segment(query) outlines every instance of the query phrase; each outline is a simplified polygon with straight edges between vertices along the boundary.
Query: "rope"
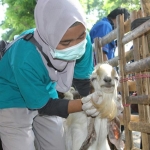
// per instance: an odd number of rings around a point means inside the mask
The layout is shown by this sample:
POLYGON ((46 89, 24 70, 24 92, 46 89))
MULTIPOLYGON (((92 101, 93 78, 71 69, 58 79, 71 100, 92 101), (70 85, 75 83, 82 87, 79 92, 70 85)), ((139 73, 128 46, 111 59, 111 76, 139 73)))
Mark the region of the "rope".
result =
POLYGON ((145 78, 150 78, 150 75, 148 74, 139 74, 137 75, 125 78, 120 79, 120 83, 127 82, 129 80, 133 80, 145 78))

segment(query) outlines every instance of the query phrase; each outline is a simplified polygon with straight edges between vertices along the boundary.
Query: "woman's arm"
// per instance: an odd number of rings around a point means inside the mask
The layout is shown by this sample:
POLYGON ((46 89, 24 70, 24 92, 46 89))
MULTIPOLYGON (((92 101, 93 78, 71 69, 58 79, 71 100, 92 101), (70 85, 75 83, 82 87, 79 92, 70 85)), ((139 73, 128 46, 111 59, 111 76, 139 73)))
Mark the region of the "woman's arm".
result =
POLYGON ((80 99, 76 99, 78 100, 73 100, 69 101, 68 106, 68 113, 70 114, 71 113, 78 112, 82 111, 82 103, 80 99))
POLYGON ((88 116, 92 116, 94 117, 98 115, 99 113, 97 109, 93 106, 93 101, 97 101, 101 95, 101 93, 97 92, 95 92, 81 99, 72 100, 62 99, 50 99, 46 105, 40 109, 38 109, 39 115, 47 115, 51 116, 54 115, 59 116, 65 118, 67 118, 70 113, 72 113, 79 112, 83 110, 88 116))
POLYGON ((39 109, 38 108, 39 115, 43 115, 54 116, 52 115, 59 116, 65 118, 67 118, 70 113, 73 113, 82 111, 82 103, 80 99, 76 100, 59 99, 50 99, 46 105, 39 109))

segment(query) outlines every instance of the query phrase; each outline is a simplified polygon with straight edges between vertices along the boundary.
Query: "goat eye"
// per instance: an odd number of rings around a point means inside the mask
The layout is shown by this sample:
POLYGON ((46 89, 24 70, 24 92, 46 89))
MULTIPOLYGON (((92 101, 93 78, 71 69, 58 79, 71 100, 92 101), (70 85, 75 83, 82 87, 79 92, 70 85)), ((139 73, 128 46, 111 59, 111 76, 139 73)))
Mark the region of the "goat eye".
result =
POLYGON ((92 82, 97 79, 95 78, 97 77, 94 77, 90 79, 91 81, 92 82))
POLYGON ((116 77, 115 78, 118 82, 118 77, 116 77))

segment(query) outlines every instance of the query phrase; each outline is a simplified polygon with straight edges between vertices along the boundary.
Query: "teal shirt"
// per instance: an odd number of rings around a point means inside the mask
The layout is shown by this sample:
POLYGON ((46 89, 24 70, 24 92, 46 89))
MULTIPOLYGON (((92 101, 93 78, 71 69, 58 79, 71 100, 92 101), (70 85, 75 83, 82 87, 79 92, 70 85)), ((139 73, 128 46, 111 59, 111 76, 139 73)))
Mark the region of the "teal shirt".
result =
MULTIPOLYGON (((37 109, 41 108, 47 103, 50 98, 56 99, 58 97, 56 89, 56 83, 51 81, 47 70, 42 60, 41 56, 34 45, 31 42, 20 39, 11 46, 0 61, 0 109, 9 108, 22 108, 37 109)), ((88 76, 85 73, 79 76, 78 75, 80 71, 80 68, 77 68, 77 75, 80 79, 89 77, 89 72, 87 71, 88 76)), ((29 30, 27 31, 22 34, 26 34, 30 32, 33 32, 33 30, 29 30)), ((86 60, 85 55, 82 60, 86 60)), ((75 71, 75 78, 76 76, 76 69, 75 71)), ((78 61, 76 65, 78 66, 78 61)), ((82 61, 80 60, 81 65, 82 61)))
POLYGON ((33 44, 30 42, 20 39, 8 50, 0 62, 0 108, 8 108, 17 107, 22 108, 26 107, 31 109, 35 109, 43 107, 48 101, 51 98, 58 98, 57 92, 55 89, 56 83, 55 83, 50 80, 48 72, 44 64, 40 55, 33 44))
POLYGON ((87 32, 86 38, 87 42, 86 46, 86 50, 84 54, 80 59, 76 60, 74 75, 74 78, 77 79, 89 79, 94 69, 93 62, 93 52, 92 45, 89 33, 87 32))

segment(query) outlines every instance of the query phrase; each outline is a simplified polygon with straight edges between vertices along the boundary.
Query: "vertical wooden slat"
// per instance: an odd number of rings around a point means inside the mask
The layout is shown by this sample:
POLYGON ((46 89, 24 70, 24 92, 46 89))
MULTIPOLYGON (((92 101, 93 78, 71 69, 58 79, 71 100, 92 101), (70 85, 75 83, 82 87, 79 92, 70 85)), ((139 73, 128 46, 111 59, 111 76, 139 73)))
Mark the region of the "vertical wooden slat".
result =
MULTIPOLYGON (((118 27, 115 31, 117 30, 117 36, 115 35, 117 37, 118 47, 118 61, 120 69, 119 68, 121 78, 126 78, 126 75, 124 71, 125 69, 126 60, 125 59, 124 46, 122 42, 122 39, 124 35, 124 31, 123 18, 124 17, 120 16, 118 17, 117 18, 117 23, 118 27)), ((148 41, 145 37, 146 37, 146 34, 141 37, 139 37, 133 40, 134 49, 133 53, 134 57, 134 61, 137 61, 148 56, 150 56, 150 51, 147 46, 149 42, 148 41)), ((125 132, 125 141, 126 147, 125 145, 125 150, 129 150, 133 149, 132 131, 130 131, 128 127, 130 120, 130 115, 131 117, 130 111, 130 107, 126 107, 125 106, 123 115, 124 120, 125 132)), ((140 95, 149 95, 150 93, 150 83, 149 79, 136 79, 136 84, 137 94, 140 95)), ((149 105, 138 105, 139 115, 139 122, 142 123, 150 123, 150 112, 149 105)), ((99 43, 95 42, 97 43, 97 62, 103 62, 102 46, 103 43, 107 44, 106 40, 104 39, 111 39, 113 38, 108 35, 107 36, 103 38, 98 40, 99 43)), ((142 139, 143 149, 141 150, 150 150, 150 134, 146 133, 143 131, 141 135, 142 135, 142 139)), ((122 82, 124 83, 121 83, 121 92, 123 99, 123 104, 126 104, 126 99, 128 95, 129 97, 129 92, 127 87, 127 83, 126 82, 122 82)), ((131 13, 131 21, 133 21, 135 19, 144 16, 142 15, 147 13, 141 13, 144 11, 137 11, 139 12, 134 11, 132 15, 131 13)), ((144 8, 141 3, 142 9, 142 10, 146 11, 142 8, 144 8)), ((146 0, 140 1, 143 2, 147 2, 146 0)), ((146 4, 147 6, 147 3, 143 3, 146 4)), ((142 72, 141 72, 142 74, 144 73, 142 72)), ((138 75, 137 72, 136 75, 138 75)))
MULTIPOLYGON (((124 72, 125 69, 124 68, 126 63, 125 56, 124 46, 122 42, 122 39, 124 35, 124 24, 123 26, 124 22, 123 15, 119 15, 118 17, 117 15, 117 31, 118 29, 117 36, 118 53, 119 68, 120 74, 121 79, 122 78, 126 78, 126 76, 124 72)), ((125 134, 125 149, 127 150, 131 150, 133 146, 132 132, 128 129, 128 124, 130 120, 130 107, 124 107, 123 116, 124 120, 125 134)), ((126 99, 128 95, 129 97, 129 90, 128 92, 127 82, 122 82, 121 85, 121 93, 123 101, 123 104, 126 104, 126 99)))
POLYGON ((150 16, 150 0, 141 0, 141 8, 144 16, 150 16))
POLYGON ((97 52, 99 51, 98 46, 98 42, 96 37, 94 40, 94 49, 93 47, 94 55, 93 53, 94 57, 94 61, 96 65, 98 62, 98 57, 97 52))
POLYGON ((103 47, 101 43, 102 39, 100 38, 98 38, 98 46, 99 50, 98 57, 98 61, 99 63, 103 63, 104 62, 103 53, 102 47, 103 49, 103 47))
MULTIPOLYGON (((143 48, 142 55, 143 53, 142 58, 143 58, 147 57, 147 53, 150 52, 150 44, 148 41, 146 44, 147 39, 149 42, 150 38, 150 33, 147 35, 143 36, 143 40, 142 42, 143 48)), ((150 0, 141 0, 141 6, 143 18, 144 17, 150 16, 150 0)), ((150 143, 149 145, 150 140, 149 142, 150 138, 150 134, 145 134, 144 132, 144 140, 142 136, 142 140, 143 150, 145 150, 150 149, 150 143), (147 144, 147 146, 144 145, 147 144)), ((144 106, 145 114, 145 122, 150 123, 150 107, 149 105, 145 105, 147 106, 144 106)), ((150 80, 148 79, 143 80, 145 79, 142 80, 145 81, 145 91, 142 92, 145 94, 149 93, 149 86, 150 80)), ((146 72, 144 73, 148 73, 150 72, 146 72)))
MULTIPOLYGON (((140 38, 137 38, 133 40, 133 44, 134 50, 133 54, 134 56, 134 61, 140 60, 140 38)), ((138 105, 139 116, 139 120, 140 122, 144 122, 144 115, 145 117, 144 112, 144 105, 138 105)), ((142 93, 142 79, 138 79, 137 81, 136 79, 136 85, 137 85, 136 87, 138 96, 139 95, 143 94, 142 93)), ((133 21, 138 18, 136 17, 140 15, 138 12, 138 15, 136 15, 134 14, 132 18, 133 20, 131 21, 133 21)), ((146 140, 146 136, 143 132, 142 135, 141 133, 142 139, 146 140)), ((134 74, 136 75, 140 74, 138 73, 134 74)))
POLYGON ((94 43, 95 47, 94 49, 95 53, 96 63, 103 63, 103 56, 102 47, 100 43, 101 43, 101 38, 98 38, 98 37, 94 39, 94 43))
MULTIPOLYGON (((142 17, 145 17, 150 16, 150 0, 141 0, 141 5, 142 13, 142 17)), ((148 41, 150 41, 150 34, 148 34, 147 37, 148 41)), ((148 43, 149 51, 150 53, 150 43, 148 43)))

